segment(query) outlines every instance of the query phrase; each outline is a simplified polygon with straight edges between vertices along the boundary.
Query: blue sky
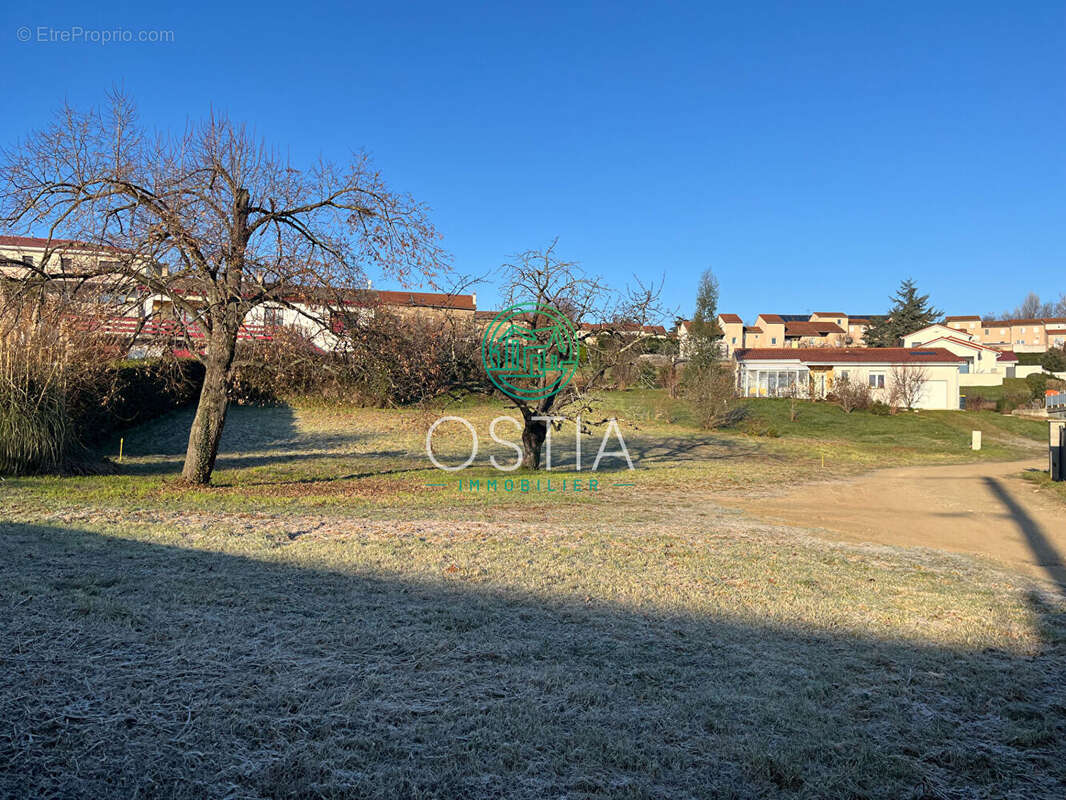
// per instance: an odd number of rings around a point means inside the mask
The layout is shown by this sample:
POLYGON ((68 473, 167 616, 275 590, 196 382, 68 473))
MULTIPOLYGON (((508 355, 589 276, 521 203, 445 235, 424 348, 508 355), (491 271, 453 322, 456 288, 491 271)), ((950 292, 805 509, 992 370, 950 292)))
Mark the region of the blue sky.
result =
MULTIPOLYGON (((125 87, 151 125, 174 128, 214 107, 248 123, 300 163, 366 149, 392 185, 427 202, 460 271, 479 274, 498 266, 510 254, 560 237, 560 253, 617 282, 665 273, 667 303, 687 315, 700 271, 712 267, 721 283, 721 307, 750 319, 760 312, 883 311, 900 278, 913 277, 947 313, 986 313, 1014 307, 1028 290, 1056 298, 1066 287, 1066 2, 709 3, 502 3, 259 4, 254 7, 192 1, 181 3, 7 4, 0 13, 0 71, 5 76, 0 141, 8 146, 67 100, 80 107, 98 103, 113 84, 125 87), (39 28, 163 29, 175 32, 172 44, 19 42, 19 27, 39 28)), ((492 286, 479 288, 479 307, 493 307, 497 293, 492 286)))

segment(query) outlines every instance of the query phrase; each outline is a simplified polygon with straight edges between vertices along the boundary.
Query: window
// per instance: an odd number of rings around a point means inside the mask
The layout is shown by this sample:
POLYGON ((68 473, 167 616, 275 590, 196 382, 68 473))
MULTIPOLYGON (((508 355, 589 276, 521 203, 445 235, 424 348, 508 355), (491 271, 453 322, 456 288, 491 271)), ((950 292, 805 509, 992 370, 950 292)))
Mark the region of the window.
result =
POLYGON ((263 311, 264 327, 275 328, 281 326, 282 322, 282 308, 265 307, 263 311))
POLYGON ((885 373, 872 373, 868 375, 868 384, 870 388, 885 388, 885 373))
POLYGON ((777 342, 776 336, 771 338, 771 343, 774 344, 778 343, 777 342))
POLYGON ((838 372, 840 380, 845 380, 845 381, 849 380, 849 370, 839 370, 838 372))
POLYGON ((34 259, 32 255, 23 255, 21 258, 23 264, 29 267, 34 267, 34 259))
POLYGON ((738 375, 738 388, 742 396, 752 397, 781 396, 790 396, 794 394, 805 397, 808 393, 809 377, 807 370, 795 368, 781 369, 756 369, 743 365, 738 375))
POLYGON ((984 330, 984 334, 985 336, 989 336, 990 334, 990 329, 986 328, 984 330))
POLYGON ((737 340, 737 337, 733 336, 735 337, 732 337, 732 344, 736 344, 737 340))
POLYGON ((69 257, 62 256, 60 259, 60 263, 61 269, 65 271, 69 269, 72 265, 72 261, 69 257))

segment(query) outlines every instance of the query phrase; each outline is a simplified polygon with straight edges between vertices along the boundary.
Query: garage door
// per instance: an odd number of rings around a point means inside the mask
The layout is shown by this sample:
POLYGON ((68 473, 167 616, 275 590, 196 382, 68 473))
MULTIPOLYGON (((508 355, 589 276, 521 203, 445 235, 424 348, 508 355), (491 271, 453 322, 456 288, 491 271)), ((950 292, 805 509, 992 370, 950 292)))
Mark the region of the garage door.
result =
POLYGON ((948 381, 944 380, 929 380, 924 385, 922 394, 916 403, 916 407, 927 409, 949 409, 957 406, 957 402, 953 407, 948 401, 948 381))

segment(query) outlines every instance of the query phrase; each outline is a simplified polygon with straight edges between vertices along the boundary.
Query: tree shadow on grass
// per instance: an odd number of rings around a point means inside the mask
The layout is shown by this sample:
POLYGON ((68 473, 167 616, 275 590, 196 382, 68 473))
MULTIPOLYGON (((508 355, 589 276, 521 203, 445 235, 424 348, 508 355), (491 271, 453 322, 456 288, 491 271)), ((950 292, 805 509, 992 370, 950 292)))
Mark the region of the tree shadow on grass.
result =
POLYGON ((67 527, 0 525, 1 663, 0 795, 24 797, 543 797, 1060 797, 1066 783, 1061 747, 1066 701, 1061 679, 1066 628, 1052 609, 1033 603, 1048 638, 1042 652, 1024 657, 1002 650, 974 651, 609 604, 580 597, 552 597, 470 584, 443 571, 439 579, 308 567, 111 537, 67 527))
MULTIPOLYGON (((229 410, 216 464, 218 470, 254 468, 294 462, 349 458, 355 447, 371 438, 371 434, 351 431, 319 432, 302 431, 297 427, 295 410, 288 406, 253 407, 247 406, 233 406, 229 410)), ((127 461, 121 466, 124 473, 138 475, 164 475, 180 473, 184 458, 194 411, 183 409, 126 433, 125 453, 136 456, 147 456, 151 459, 127 461)), ((110 450, 116 450, 118 444, 110 443, 110 450)))

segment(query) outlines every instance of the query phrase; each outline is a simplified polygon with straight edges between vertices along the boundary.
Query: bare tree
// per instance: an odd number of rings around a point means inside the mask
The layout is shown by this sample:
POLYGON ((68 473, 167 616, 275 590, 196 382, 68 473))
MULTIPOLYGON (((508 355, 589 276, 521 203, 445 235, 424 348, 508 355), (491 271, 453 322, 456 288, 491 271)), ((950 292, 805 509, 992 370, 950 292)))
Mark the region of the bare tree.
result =
MULTIPOLYGON (((227 392, 240 326, 251 309, 267 302, 293 307, 287 300, 295 289, 329 298, 345 287, 365 286, 368 268, 403 282, 414 276, 428 280, 448 266, 424 207, 406 195, 391 192, 365 156, 357 155, 343 165, 320 162, 307 169, 298 169, 240 125, 214 115, 176 135, 151 134, 140 127, 131 101, 114 94, 107 109, 82 113, 65 107, 50 126, 32 134, 16 149, 3 152, 0 167, 0 206, 4 222, 13 227, 47 233, 50 240, 63 236, 107 250, 114 257, 99 261, 93 275, 79 274, 79 280, 114 279, 161 298, 181 320, 190 351, 203 361, 207 372, 189 438, 182 478, 193 484, 209 483, 227 413, 227 392)), ((45 255, 35 280, 64 280, 65 261, 45 255)))
POLYGON ((870 403, 870 393, 869 386, 862 382, 853 382, 846 376, 842 376, 835 381, 833 388, 833 393, 837 399, 837 403, 845 412, 850 414, 853 410, 867 408, 870 403))
MULTIPOLYGON (((502 266, 503 295, 508 305, 528 304, 534 307, 525 323, 542 339, 550 320, 540 309, 547 307, 557 309, 580 330, 585 322, 585 332, 580 334, 578 347, 581 352, 581 373, 569 382, 559 374, 545 374, 536 383, 538 399, 510 399, 523 417, 522 447, 523 451, 522 466, 535 470, 541 468, 541 453, 550 423, 558 428, 563 420, 575 420, 593 408, 597 391, 603 388, 612 371, 624 363, 646 343, 641 333, 644 326, 661 322, 665 313, 659 304, 662 284, 645 284, 638 281, 618 297, 597 277, 586 274, 577 262, 564 260, 556 254, 557 238, 546 249, 524 251, 502 266), (587 322, 601 319, 609 320, 590 329, 587 322)), ((582 419, 583 426, 606 422, 582 419)))
POLYGON ((990 315, 991 318, 1036 319, 1061 315, 1066 315, 1066 294, 1061 295, 1057 303, 1053 301, 1043 302, 1036 292, 1029 292, 1019 306, 1000 315, 990 315))
POLYGON ((928 379, 928 371, 923 367, 918 367, 911 365, 895 365, 891 371, 890 404, 912 409, 922 395, 928 379))

